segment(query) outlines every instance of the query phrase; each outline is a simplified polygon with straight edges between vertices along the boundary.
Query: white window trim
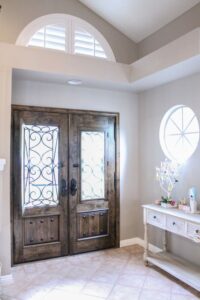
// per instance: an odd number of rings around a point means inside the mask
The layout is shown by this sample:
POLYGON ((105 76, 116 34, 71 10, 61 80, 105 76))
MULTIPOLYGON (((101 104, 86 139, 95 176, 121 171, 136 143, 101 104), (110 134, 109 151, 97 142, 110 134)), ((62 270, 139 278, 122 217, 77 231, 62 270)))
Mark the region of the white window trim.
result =
MULTIPOLYGON (((42 28, 48 25, 53 25, 53 24, 65 27, 66 31, 66 37, 67 41, 66 46, 66 53, 73 54, 74 52, 74 31, 76 26, 81 27, 90 33, 100 44, 104 50, 108 60, 116 62, 114 54, 109 44, 102 34, 94 27, 90 24, 84 20, 77 17, 65 14, 49 14, 51 15, 46 15, 38 18, 33 21, 26 26, 22 31, 18 37, 16 41, 16 45, 27 46, 30 40, 35 33, 42 28)), ((99 58, 100 57, 94 57, 99 58)), ((78 55, 80 54, 75 54, 78 55)))
POLYGON ((187 108, 191 109, 194 114, 194 116, 197 120, 198 121, 197 117, 195 113, 189 106, 183 105, 177 105, 172 107, 166 112, 161 121, 159 132, 159 138, 161 147, 163 151, 167 158, 173 161, 175 161, 181 164, 182 163, 183 163, 186 161, 193 155, 197 148, 199 143, 199 121, 198 124, 198 129, 196 133, 197 135, 198 133, 198 140, 197 145, 193 147, 193 150, 191 154, 186 159, 182 160, 180 154, 180 158, 176 157, 174 157, 174 154, 169 151, 168 147, 165 134, 166 127, 171 117, 178 109, 187 108))

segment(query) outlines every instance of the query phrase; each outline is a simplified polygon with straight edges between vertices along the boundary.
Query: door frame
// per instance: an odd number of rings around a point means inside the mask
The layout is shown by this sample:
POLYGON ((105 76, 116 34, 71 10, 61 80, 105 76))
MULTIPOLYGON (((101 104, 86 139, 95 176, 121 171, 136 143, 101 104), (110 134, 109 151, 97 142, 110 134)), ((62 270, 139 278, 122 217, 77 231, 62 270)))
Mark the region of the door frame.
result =
POLYGON ((13 256, 14 250, 14 235, 13 237, 14 229, 14 207, 13 203, 14 197, 14 182, 13 184, 14 179, 13 172, 12 173, 14 157, 13 144, 14 140, 13 113, 15 111, 24 111, 53 113, 68 114, 87 114, 95 116, 95 115, 104 116, 108 117, 111 116, 115 118, 115 150, 116 148, 115 155, 115 191, 116 195, 115 199, 116 203, 116 209, 115 213, 116 217, 116 239, 115 246, 116 248, 120 247, 120 114, 116 112, 109 112, 89 110, 69 109, 62 108, 44 107, 36 106, 16 105, 12 105, 11 108, 12 113, 11 132, 11 167, 10 171, 11 189, 11 235, 12 236, 11 241, 11 257, 12 267, 14 264, 14 260, 13 256))

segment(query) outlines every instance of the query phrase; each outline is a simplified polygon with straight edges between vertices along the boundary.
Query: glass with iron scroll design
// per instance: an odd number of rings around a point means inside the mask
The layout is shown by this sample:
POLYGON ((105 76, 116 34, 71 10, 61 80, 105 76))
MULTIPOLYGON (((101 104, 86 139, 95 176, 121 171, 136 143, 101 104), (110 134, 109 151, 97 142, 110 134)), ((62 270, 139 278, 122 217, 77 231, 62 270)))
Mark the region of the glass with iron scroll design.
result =
POLYGON ((57 206, 59 201, 58 196, 58 163, 59 159, 58 150, 59 128, 55 126, 35 125, 29 125, 23 124, 22 127, 22 190, 23 208, 27 208, 47 206, 57 206))
POLYGON ((81 131, 81 200, 87 200, 104 199, 105 197, 105 157, 104 159, 105 153, 105 136, 104 132, 98 131, 81 131))

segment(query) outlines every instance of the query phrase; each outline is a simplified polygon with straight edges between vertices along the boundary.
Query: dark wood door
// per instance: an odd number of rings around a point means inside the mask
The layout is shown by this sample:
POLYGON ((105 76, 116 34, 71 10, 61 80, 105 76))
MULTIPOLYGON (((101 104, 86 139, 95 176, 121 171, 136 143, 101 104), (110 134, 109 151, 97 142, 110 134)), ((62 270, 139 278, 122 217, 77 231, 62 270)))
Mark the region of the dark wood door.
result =
POLYGON ((13 114, 13 135, 13 151, 14 155, 13 160, 13 212, 14 216, 13 221, 13 254, 13 262, 17 263, 34 260, 64 255, 68 255, 68 225, 67 221, 68 207, 68 193, 67 189, 68 177, 68 115, 56 113, 51 113, 15 110, 13 114))
POLYGON ((116 219, 116 212, 115 167, 116 163, 115 142, 115 118, 111 116, 103 116, 86 113, 84 114, 70 114, 69 141, 69 153, 70 157, 69 166, 69 200, 70 222, 70 252, 71 254, 112 247, 116 246, 116 219))
POLYGON ((116 175, 117 158, 116 115, 90 112, 15 106, 13 110, 13 162, 12 166, 13 188, 12 198, 13 220, 13 263, 18 263, 35 260, 119 246, 119 182, 116 175))

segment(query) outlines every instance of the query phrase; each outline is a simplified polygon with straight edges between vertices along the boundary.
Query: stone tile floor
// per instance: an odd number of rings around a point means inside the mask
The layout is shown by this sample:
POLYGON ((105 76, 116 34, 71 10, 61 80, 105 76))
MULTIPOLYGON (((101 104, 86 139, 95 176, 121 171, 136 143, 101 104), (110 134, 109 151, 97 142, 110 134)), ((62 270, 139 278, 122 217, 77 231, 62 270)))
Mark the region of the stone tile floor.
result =
POLYGON ((17 266, 12 269, 12 277, 4 278, 0 280, 0 299, 3 300, 98 300, 104 299, 113 300, 185 300, 200 299, 200 297, 197 292, 163 272, 153 267, 145 267, 142 260, 143 249, 138 246, 130 246, 122 248, 106 250, 48 260, 37 262, 24 264, 17 266))

